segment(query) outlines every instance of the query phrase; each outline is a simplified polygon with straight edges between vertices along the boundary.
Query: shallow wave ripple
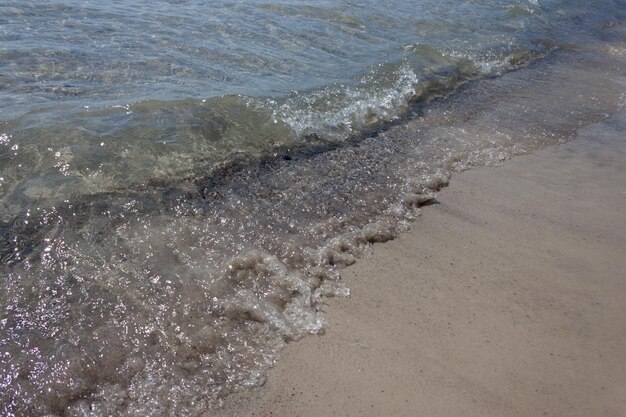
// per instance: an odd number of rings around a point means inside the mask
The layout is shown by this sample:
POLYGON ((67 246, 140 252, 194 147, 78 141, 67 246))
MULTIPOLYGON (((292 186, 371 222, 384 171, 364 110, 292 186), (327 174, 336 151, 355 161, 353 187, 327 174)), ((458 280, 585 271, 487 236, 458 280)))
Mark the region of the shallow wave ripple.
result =
POLYGON ((574 48, 602 35, 602 24, 623 18, 623 1, 606 1, 600 6, 577 0, 443 1, 418 0, 385 2, 268 2, 149 1, 88 3, 71 0, 54 0, 43 5, 11 0, 0 3, 0 145, 0 214, 5 222, 25 210, 52 206, 86 195, 123 190, 151 181, 202 175, 233 160, 265 158, 285 147, 321 147, 369 134, 408 116, 414 103, 448 93, 466 81, 498 75, 527 64, 558 47, 574 48))

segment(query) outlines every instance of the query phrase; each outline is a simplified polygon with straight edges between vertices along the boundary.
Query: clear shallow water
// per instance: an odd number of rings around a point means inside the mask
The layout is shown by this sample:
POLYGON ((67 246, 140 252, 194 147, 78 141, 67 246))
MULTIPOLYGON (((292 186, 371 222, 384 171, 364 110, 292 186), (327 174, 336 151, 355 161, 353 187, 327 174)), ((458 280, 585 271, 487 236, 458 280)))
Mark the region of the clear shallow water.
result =
POLYGON ((12 117, 60 104, 96 106, 121 105, 148 100, 200 99, 223 95, 280 96, 295 90, 307 90, 335 83, 346 83, 381 63, 397 63, 411 55, 411 46, 418 45, 441 48, 441 52, 482 62, 497 61, 516 49, 538 48, 531 43, 545 38, 558 12, 573 15, 572 4, 566 8, 559 2, 541 4, 525 0, 508 2, 484 1, 460 2, 398 1, 389 3, 328 1, 322 2, 293 1, 277 2, 139 1, 131 2, 52 1, 44 3, 7 1, 2 4, 3 78, 3 113, 12 117))
POLYGON ((416 1, 395 2, 226 2, 200 1, 116 2, 60 1, 42 2, 4 1, 0 7, 0 133, 6 146, 0 155, 0 205, 4 219, 12 217, 26 207, 55 204, 78 195, 104 192, 136 185, 155 178, 179 177, 208 171, 240 154, 250 157, 271 154, 276 146, 300 146, 309 142, 343 141, 405 115, 411 103, 454 88, 462 81, 500 73, 533 60, 562 43, 575 43, 583 37, 580 28, 595 31, 600 23, 621 13, 620 2, 605 2, 600 8, 581 1, 416 1))
POLYGON ((455 170, 489 163, 569 138, 580 124, 589 123, 616 109, 622 98, 612 78, 623 73, 622 3, 544 2, 487 2, 400 2, 392 4, 332 2, 214 3, 190 2, 126 3, 49 2, 44 6, 10 2, 0 5, 1 58, 0 199, 0 268, 4 291, 0 293, 0 408, 2 415, 199 415, 215 406, 227 393, 259 384, 281 344, 324 329, 318 306, 328 296, 347 294, 337 270, 353 262, 371 243, 390 239, 403 230, 455 170), (592 53, 564 54, 523 71, 501 75, 567 44, 606 52, 599 61, 592 53), (466 81, 500 75, 471 85, 449 99, 425 102, 449 93, 466 81))

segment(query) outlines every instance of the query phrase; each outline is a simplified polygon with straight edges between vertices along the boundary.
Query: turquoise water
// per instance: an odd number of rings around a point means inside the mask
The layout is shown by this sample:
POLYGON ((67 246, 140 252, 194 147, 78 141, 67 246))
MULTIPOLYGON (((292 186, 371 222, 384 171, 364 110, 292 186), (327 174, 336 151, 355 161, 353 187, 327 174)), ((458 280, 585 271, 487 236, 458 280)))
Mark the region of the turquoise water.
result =
POLYGON ((611 80, 624 73, 624 2, 542 1, 276 1, 266 2, 152 1, 60 1, 32 2, 5 0, 0 5, 0 372, 0 415, 66 416, 195 416, 212 411, 228 393, 261 385, 281 345, 325 329, 320 307, 328 297, 349 295, 338 274, 373 243, 388 240, 405 230, 454 172, 477 165, 489 165, 515 155, 570 139, 578 126, 595 121, 618 108, 624 97, 611 80))
POLYGON ((505 65, 511 53, 544 50, 543 42, 554 40, 553 31, 574 30, 575 18, 594 19, 584 2, 494 1, 395 1, 384 3, 369 1, 355 3, 340 1, 309 2, 305 1, 266 2, 162 1, 102 2, 72 1, 26 2, 8 0, 1 5, 2 78, 2 112, 4 121, 46 109, 55 113, 58 107, 79 112, 82 105, 97 109, 149 100, 164 101, 207 98, 236 94, 258 97, 281 97, 295 90, 305 91, 334 84, 348 83, 375 70, 378 65, 411 61, 413 71, 423 71, 431 56, 414 48, 419 45, 436 49, 430 54, 467 59, 487 70, 505 65))

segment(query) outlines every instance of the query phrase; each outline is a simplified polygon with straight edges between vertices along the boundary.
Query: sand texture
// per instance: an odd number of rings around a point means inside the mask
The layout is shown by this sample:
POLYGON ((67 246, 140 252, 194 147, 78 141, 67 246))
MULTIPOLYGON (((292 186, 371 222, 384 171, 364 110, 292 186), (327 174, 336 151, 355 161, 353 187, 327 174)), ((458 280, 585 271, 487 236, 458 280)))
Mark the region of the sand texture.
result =
POLYGON ((373 253, 345 270, 342 276, 352 291, 352 298, 331 300, 325 308, 329 327, 323 337, 310 337, 286 347, 262 389, 228 399, 225 411, 244 416, 585 416, 626 416, 626 134, 626 111, 606 120, 581 130, 573 142, 507 161, 500 167, 474 169, 454 176, 450 186, 439 193, 438 204, 424 208, 423 215, 410 231, 394 241, 374 246, 373 253))

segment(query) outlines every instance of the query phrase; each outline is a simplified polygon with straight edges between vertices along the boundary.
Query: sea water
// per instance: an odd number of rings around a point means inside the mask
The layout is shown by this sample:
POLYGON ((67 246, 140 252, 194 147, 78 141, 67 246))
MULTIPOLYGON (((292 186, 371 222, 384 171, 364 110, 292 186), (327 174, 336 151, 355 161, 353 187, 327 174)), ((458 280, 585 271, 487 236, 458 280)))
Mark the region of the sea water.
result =
POLYGON ((577 128, 616 111, 625 100, 616 78, 624 75, 624 2, 516 0, 350 2, 346 1, 82 1, 58 0, 39 2, 4 0, 0 12, 0 415, 95 416, 203 415, 213 410, 228 393, 261 385, 282 344, 325 329, 319 306, 329 297, 350 295, 340 278, 339 269, 355 262, 372 243, 390 240, 409 226, 423 205, 431 203, 452 173, 475 165, 485 165, 571 138, 577 128))

